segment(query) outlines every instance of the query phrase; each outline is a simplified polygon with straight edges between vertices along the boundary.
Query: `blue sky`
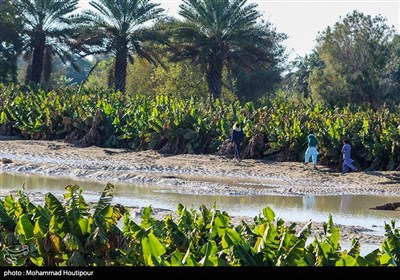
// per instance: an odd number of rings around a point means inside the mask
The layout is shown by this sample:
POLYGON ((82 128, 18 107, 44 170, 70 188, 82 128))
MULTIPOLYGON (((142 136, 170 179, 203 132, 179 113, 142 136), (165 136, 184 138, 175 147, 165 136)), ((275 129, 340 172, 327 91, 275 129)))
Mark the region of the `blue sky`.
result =
MULTIPOLYGON (((285 42, 287 50, 290 54, 290 58, 294 58, 297 55, 303 56, 311 52, 315 45, 315 39, 318 33, 327 27, 332 26, 343 17, 354 10, 361 12, 367 15, 375 16, 380 14, 386 18, 388 25, 394 26, 399 33, 400 27, 400 0, 382 1, 371 0, 355 1, 338 0, 334 1, 328 0, 311 1, 295 0, 288 1, 282 0, 248 0, 248 3, 257 3, 259 11, 263 12, 263 17, 273 24, 276 28, 278 32, 286 33, 289 37, 285 42)), ((169 15, 178 17, 178 7, 181 2, 180 0, 153 0, 154 3, 160 3, 169 15)), ((80 6, 87 9, 89 0, 80 0, 80 6)))

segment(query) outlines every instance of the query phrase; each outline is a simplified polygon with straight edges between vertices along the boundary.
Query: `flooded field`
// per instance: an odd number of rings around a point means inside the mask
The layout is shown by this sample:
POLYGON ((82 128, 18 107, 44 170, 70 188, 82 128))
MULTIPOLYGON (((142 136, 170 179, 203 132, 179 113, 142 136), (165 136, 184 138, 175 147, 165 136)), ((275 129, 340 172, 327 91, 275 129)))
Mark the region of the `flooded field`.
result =
MULTIPOLYGON (((183 194, 179 193, 179 187, 154 185, 139 185, 123 183, 116 183, 114 202, 128 206, 145 207, 150 205, 155 208, 175 210, 179 203, 191 208, 197 209, 201 204, 210 207, 215 203, 218 209, 225 210, 232 216, 246 216, 253 217, 261 213, 262 209, 267 206, 271 207, 279 217, 287 221, 306 221, 323 222, 328 220, 329 214, 332 214, 335 223, 346 225, 359 225, 373 230, 372 234, 383 234, 384 221, 388 222, 392 219, 400 220, 400 211, 383 211, 369 209, 390 202, 400 202, 400 196, 350 195, 324 196, 301 196, 239 195, 205 195, 183 194)), ((79 184, 82 188, 85 199, 89 202, 96 202, 106 184, 89 180, 75 180, 63 177, 58 178, 45 176, 29 175, 20 175, 1 173, 0 178, 0 188, 1 192, 20 189, 24 186, 27 191, 33 194, 32 201, 43 204, 44 193, 51 192, 61 197, 66 186, 70 184, 79 184)))

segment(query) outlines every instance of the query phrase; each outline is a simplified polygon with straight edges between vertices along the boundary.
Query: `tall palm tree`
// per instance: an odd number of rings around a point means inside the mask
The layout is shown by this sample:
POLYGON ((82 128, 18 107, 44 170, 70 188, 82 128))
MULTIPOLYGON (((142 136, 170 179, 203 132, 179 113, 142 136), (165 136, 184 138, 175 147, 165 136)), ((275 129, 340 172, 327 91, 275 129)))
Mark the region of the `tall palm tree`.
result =
POLYGON ((160 18, 163 8, 158 8, 159 4, 154 4, 147 0, 99 0, 98 2, 90 1, 89 3, 94 10, 88 10, 84 11, 83 16, 87 24, 86 32, 83 33, 82 42, 85 48, 87 54, 97 54, 101 53, 108 54, 112 53, 115 57, 114 77, 115 89, 124 92, 126 84, 127 62, 134 63, 134 54, 154 64, 158 62, 157 56, 151 47, 145 45, 144 42, 149 41, 160 41, 161 38, 156 35, 147 25, 149 21, 160 18))
POLYGON ((64 63, 68 61, 72 62, 71 49, 75 27, 73 23, 74 18, 70 14, 77 9, 78 0, 14 0, 13 4, 16 16, 22 20, 23 26, 20 31, 24 43, 23 50, 25 53, 25 58, 29 59, 29 63, 27 68, 26 79, 28 83, 33 82, 37 84, 41 82, 43 76, 49 77, 51 69, 51 60, 53 56, 59 56, 64 63))
POLYGON ((262 15, 256 10, 257 4, 252 4, 246 5, 247 0, 183 0, 178 13, 185 19, 174 28, 173 37, 174 47, 171 49, 173 53, 172 61, 178 61, 189 59, 195 64, 201 65, 206 77, 211 98, 220 98, 222 89, 222 75, 224 67, 230 68, 234 64, 251 69, 255 67, 267 67, 272 60, 271 55, 271 42, 269 34, 256 22, 262 15))

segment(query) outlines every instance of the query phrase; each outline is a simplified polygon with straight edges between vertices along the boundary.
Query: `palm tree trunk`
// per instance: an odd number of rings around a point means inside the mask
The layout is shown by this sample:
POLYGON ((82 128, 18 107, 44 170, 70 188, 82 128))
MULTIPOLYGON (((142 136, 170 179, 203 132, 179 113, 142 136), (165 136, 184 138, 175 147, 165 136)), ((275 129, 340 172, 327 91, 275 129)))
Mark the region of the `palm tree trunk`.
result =
POLYGON ((222 77, 223 63, 222 59, 217 58, 212 60, 209 64, 208 71, 206 76, 209 90, 211 96, 214 100, 221 97, 222 87, 222 77))
POLYGON ((51 51, 48 49, 46 49, 43 61, 43 78, 47 89, 48 89, 50 85, 50 81, 52 70, 53 59, 51 51))
POLYGON ((37 84, 39 84, 40 83, 43 69, 43 63, 45 48, 45 36, 40 36, 37 40, 33 51, 32 66, 28 75, 28 82, 33 82, 37 84))
POLYGON ((115 82, 115 91, 118 91, 125 92, 126 84, 127 63, 127 57, 128 51, 126 46, 124 46, 118 49, 117 48, 116 57, 115 68, 114 72, 115 82))

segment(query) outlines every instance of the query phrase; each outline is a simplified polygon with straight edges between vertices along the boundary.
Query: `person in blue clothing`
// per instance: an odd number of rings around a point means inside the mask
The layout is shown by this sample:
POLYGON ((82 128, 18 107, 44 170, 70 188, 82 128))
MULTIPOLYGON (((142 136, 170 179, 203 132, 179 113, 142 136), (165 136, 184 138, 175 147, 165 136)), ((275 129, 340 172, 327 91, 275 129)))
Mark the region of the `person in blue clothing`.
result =
POLYGON ((307 168, 308 164, 309 161, 311 157, 313 165, 313 170, 318 170, 317 166, 317 160, 318 152, 317 147, 318 141, 314 135, 314 133, 311 129, 307 138, 308 147, 305 153, 305 161, 304 163, 307 168))
POLYGON ((357 171, 357 169, 354 165, 353 163, 354 161, 355 160, 351 159, 351 146, 348 139, 344 139, 343 142, 343 146, 341 150, 341 151, 343 155, 342 174, 348 173, 349 172, 349 168, 353 170, 353 171, 357 171))
POLYGON ((233 127, 231 134, 231 141, 235 146, 234 155, 234 159, 241 161, 241 159, 240 146, 244 139, 244 133, 240 126, 240 124, 236 122, 233 127))

